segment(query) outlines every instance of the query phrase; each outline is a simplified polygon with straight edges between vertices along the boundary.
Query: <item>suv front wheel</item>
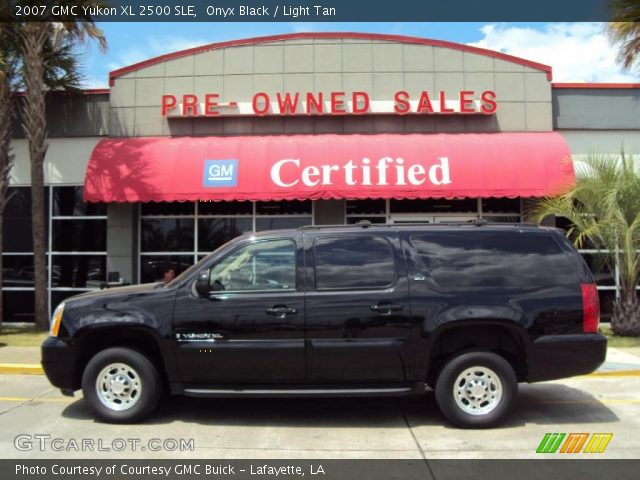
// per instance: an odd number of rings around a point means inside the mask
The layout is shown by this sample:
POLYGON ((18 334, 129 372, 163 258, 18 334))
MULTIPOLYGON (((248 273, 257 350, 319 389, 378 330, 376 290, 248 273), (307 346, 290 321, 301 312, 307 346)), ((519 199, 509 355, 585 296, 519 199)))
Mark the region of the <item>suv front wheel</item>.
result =
POLYGON ((161 393, 161 382, 157 370, 148 358, 137 351, 126 348, 116 347, 103 350, 90 359, 84 371, 82 378, 82 387, 84 399, 95 414, 104 421, 115 423, 132 423, 140 420, 147 415, 155 408, 161 393))
POLYGON ((486 428, 494 426, 501 422, 507 415, 513 406, 517 393, 518 387, 515 373, 511 365, 503 358, 497 354, 485 352, 468 352, 455 357, 445 364, 438 377, 435 389, 435 396, 440 409, 447 419, 457 426, 465 428, 486 428))

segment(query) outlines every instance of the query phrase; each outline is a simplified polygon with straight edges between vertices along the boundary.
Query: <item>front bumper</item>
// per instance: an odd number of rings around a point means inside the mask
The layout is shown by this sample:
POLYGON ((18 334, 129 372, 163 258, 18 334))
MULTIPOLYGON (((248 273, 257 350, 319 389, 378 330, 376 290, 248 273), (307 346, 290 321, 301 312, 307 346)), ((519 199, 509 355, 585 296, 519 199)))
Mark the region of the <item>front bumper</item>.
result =
POLYGON ((77 349, 64 340, 49 336, 43 343, 41 347, 41 353, 42 357, 41 364, 48 379, 52 385, 67 392, 78 390, 81 386, 81 367, 78 354, 77 349))
POLYGON ((593 372, 605 361, 607 348, 607 338, 600 334, 592 333, 588 334, 556 335, 542 336, 532 342, 528 362, 528 382, 536 382, 557 379, 587 374, 593 372))

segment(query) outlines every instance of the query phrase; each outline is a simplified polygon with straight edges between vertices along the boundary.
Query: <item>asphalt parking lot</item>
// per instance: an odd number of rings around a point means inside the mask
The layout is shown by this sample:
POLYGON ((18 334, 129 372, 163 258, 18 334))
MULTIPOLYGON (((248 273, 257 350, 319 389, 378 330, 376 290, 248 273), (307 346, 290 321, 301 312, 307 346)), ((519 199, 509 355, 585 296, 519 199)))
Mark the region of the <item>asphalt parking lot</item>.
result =
MULTIPOLYGON (((433 393, 407 398, 313 399, 206 399, 166 397, 150 420, 138 425, 111 425, 96 422, 87 410, 81 397, 67 398, 51 387, 43 375, 0 375, 0 458, 204 458, 233 459, 396 458, 539 458, 535 451, 546 433, 561 432, 614 433, 607 449, 598 458, 640 458, 640 377, 631 375, 615 376, 589 376, 531 385, 521 385, 518 404, 508 422, 501 428, 490 430, 459 430, 448 425, 437 409, 433 393), (93 442, 93 450, 82 451, 84 438, 93 442), (185 439, 184 448, 194 450, 180 452, 179 439, 185 439), (16 448, 16 437, 21 436, 21 449, 16 448), (46 451, 40 451, 40 441, 46 444, 46 451), (127 446, 121 451, 123 441, 127 446)), ((593 457, 593 454, 578 454, 573 457, 593 457)))

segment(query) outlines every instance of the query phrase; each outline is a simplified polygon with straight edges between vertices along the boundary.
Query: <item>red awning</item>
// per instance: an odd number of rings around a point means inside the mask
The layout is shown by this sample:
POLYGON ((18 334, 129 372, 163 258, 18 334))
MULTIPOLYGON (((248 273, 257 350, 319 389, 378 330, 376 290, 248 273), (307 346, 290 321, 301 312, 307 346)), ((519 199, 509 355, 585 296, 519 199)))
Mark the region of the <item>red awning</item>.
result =
POLYGON ((180 137, 114 138, 101 140, 93 152, 87 168, 84 193, 85 200, 93 202, 146 202, 150 201, 247 200, 394 198, 513 197, 536 197, 558 194, 574 184, 573 165, 566 160, 570 152, 563 138, 555 132, 537 133, 328 135, 260 136, 238 137, 180 137))

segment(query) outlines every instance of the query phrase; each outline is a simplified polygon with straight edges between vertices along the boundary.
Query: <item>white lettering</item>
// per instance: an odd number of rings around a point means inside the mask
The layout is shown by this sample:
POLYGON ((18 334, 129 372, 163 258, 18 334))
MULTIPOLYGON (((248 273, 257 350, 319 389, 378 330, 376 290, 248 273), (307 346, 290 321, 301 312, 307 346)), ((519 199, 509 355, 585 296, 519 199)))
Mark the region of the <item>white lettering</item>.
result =
POLYGON ((313 166, 309 166, 304 168, 302 172, 302 182, 307 186, 317 186, 320 180, 316 178, 320 175, 320 171, 317 167, 313 166))
POLYGON ((296 180, 290 183, 284 183, 281 178, 280 171, 283 165, 287 163, 292 163, 298 167, 300 166, 300 159, 284 159, 280 160, 273 165, 270 172, 271 179, 273 183, 280 187, 284 187, 285 188, 295 186, 299 180, 296 180))
MULTIPOLYGON (((308 187, 334 185, 337 180, 338 185, 354 186, 358 185, 367 186, 385 186, 389 185, 402 186, 408 185, 415 186, 420 186, 428 182, 435 186, 452 184, 448 157, 438 157, 438 161, 429 166, 422 163, 413 163, 406 165, 404 159, 385 156, 372 162, 370 158, 363 158, 359 161, 349 160, 343 164, 313 165, 302 167, 300 159, 282 159, 275 162, 271 168, 270 173, 271 181, 280 188, 291 188, 301 183, 308 187)), ((220 180, 233 174, 232 166, 211 166, 208 172, 210 177, 220 180)))
POLYGON ((345 173, 345 181, 347 185, 352 186, 356 185, 356 183, 353 178, 354 169, 358 168, 354 165, 352 160, 350 160, 344 165, 345 173))
POLYGON ((332 185, 331 172, 334 171, 338 171, 340 170, 339 166, 335 165, 324 165, 320 168, 322 168, 322 184, 325 185, 332 185))
POLYGON ((407 171, 407 176, 408 180, 411 185, 417 185, 415 186, 422 185, 425 181, 424 177, 426 172, 423 166, 419 164, 414 164, 409 167, 407 171), (418 178, 420 176, 423 178, 418 178))
POLYGON ((370 160, 367 158, 363 158, 362 163, 362 180, 361 184, 366 186, 370 186, 371 184, 370 165, 369 167, 370 160))
POLYGON ((429 172, 429 180, 435 185, 444 185, 452 183, 450 178, 449 161, 447 157, 439 157, 440 164, 436 164, 430 167, 429 172), (439 171, 440 173, 440 178, 437 177, 439 171))
POLYGON ((406 185, 405 179, 404 166, 404 159, 400 158, 399 157, 396 161, 396 168, 397 176, 396 185, 406 185))
POLYGON ((386 175, 388 166, 386 162, 394 162, 390 157, 384 157, 379 160, 377 165, 378 177, 378 185, 388 185, 386 175))

